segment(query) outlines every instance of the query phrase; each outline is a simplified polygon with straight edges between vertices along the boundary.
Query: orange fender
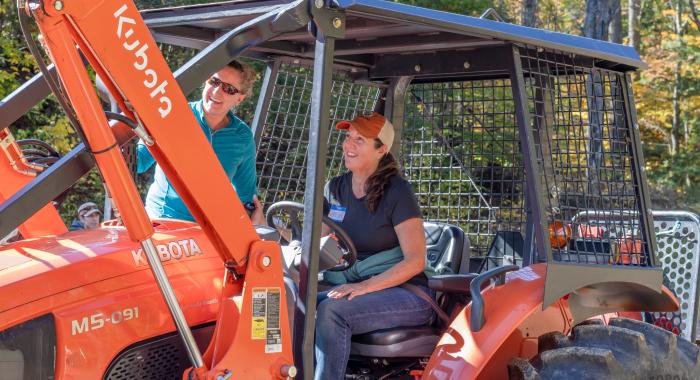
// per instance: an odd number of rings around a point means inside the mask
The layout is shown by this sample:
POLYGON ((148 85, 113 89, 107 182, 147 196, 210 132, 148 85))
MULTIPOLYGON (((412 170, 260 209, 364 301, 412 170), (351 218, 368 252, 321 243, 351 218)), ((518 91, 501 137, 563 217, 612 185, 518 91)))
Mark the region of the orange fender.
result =
MULTIPOLYGON (((482 291, 485 321, 481 330, 477 332, 471 331, 470 320, 472 304, 467 305, 455 318, 440 340, 423 373, 423 379, 508 379, 507 364, 514 357, 530 359, 538 353, 538 337, 549 332, 559 331, 564 334, 569 334, 575 322, 570 303, 570 294, 565 295, 543 309, 543 304, 547 264, 537 264, 506 274, 506 283, 502 285, 491 285, 482 291)), ((608 309, 600 318, 607 322, 610 317, 617 316, 640 318, 640 313, 629 313, 635 310, 639 310, 638 306, 650 307, 655 304, 658 310, 677 310, 678 302, 668 288, 662 287, 658 293, 645 289, 642 294, 652 297, 655 302, 643 305, 633 304, 620 304, 608 309)), ((576 298, 588 297, 580 294, 576 298)), ((636 293, 632 292, 632 298, 636 297, 636 293)))
POLYGON ((542 310, 546 269, 546 264, 539 264, 506 274, 506 284, 499 286, 492 285, 482 292, 485 303, 485 323, 480 331, 472 332, 470 328, 471 303, 458 314, 439 342, 424 371, 423 379, 508 379, 507 364, 512 357, 530 358, 537 354, 537 338, 546 332, 559 331, 565 334, 572 328, 573 318, 569 312, 566 297, 542 310))

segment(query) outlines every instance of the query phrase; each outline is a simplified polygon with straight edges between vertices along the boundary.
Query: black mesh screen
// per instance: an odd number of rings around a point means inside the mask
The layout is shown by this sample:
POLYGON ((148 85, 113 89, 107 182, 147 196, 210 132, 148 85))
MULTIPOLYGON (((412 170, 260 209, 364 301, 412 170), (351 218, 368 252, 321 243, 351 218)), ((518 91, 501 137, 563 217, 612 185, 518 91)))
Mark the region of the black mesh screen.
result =
POLYGON ((541 183, 544 194, 547 221, 552 225, 550 237, 553 241, 553 256, 556 261, 604 264, 649 265, 647 240, 642 231, 639 214, 638 187, 634 174, 631 130, 625 113, 623 88, 626 84, 626 77, 621 73, 595 67, 594 61, 545 50, 532 48, 521 50, 523 73, 536 143, 537 160, 542 173, 541 183))
MULTIPOLYGON (((402 137, 401 162, 421 204, 425 219, 450 223, 460 226, 469 237, 473 256, 487 256, 497 231, 508 231, 512 237, 524 232, 525 217, 524 208, 524 173, 510 79, 493 79, 411 85, 406 96, 406 115, 402 137)), ((516 253, 514 260, 519 261, 516 253)))
MULTIPOLYGON (((311 95, 313 73, 310 67, 302 65, 285 63, 280 68, 275 79, 275 84, 258 145, 257 170, 259 179, 258 187, 266 204, 282 200, 303 201, 306 173, 308 137, 310 121, 311 95)), ((341 71, 334 73, 330 115, 331 121, 328 145, 327 174, 329 178, 340 174, 342 170, 342 151, 340 138, 341 134, 333 127, 339 120, 352 119, 359 114, 371 113, 374 109, 381 93, 381 87, 375 84, 357 83, 350 80, 346 73, 341 71)))
MULTIPOLYGON (((593 60, 536 48, 521 48, 521 61, 531 132, 533 136, 537 174, 547 231, 555 260, 566 262, 647 266, 650 248, 640 218, 640 189, 635 171, 634 130, 630 129, 625 103, 627 79, 623 73, 598 67, 593 60)), ((414 186, 426 220, 446 222, 461 227, 470 239, 473 257, 498 257, 494 260, 482 260, 481 269, 506 263, 520 264, 523 255, 527 214, 525 168, 511 79, 491 76, 487 79, 458 80, 412 84, 405 95, 405 109, 399 158, 407 177, 414 186)), ((274 79, 275 84, 258 145, 259 188, 267 204, 281 200, 303 201, 313 71, 308 66, 284 63, 274 79)), ((346 71, 334 73, 331 107, 332 123, 374 110, 383 90, 382 85, 353 82, 346 71)), ((335 176, 342 171, 340 134, 329 125, 327 176, 335 176)))

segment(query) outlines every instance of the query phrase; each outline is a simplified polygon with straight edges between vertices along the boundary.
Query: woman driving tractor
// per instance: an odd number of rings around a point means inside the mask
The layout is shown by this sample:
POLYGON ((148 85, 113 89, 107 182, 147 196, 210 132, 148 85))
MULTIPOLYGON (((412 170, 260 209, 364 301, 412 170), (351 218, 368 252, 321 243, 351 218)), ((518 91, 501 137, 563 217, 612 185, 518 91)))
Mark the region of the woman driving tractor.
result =
MULTIPOLYGON (((426 266, 426 245, 420 209, 410 185, 401 175, 397 163, 390 150, 394 137, 393 125, 381 115, 374 113, 369 116, 361 116, 351 121, 341 121, 335 128, 347 131, 342 145, 344 162, 349 172, 330 180, 325 189, 325 199, 329 217, 345 230, 356 246, 358 254, 358 264, 372 262, 378 267, 389 268, 378 274, 364 278, 343 278, 342 272, 333 272, 335 282, 342 284, 320 295, 317 314, 315 347, 317 364, 314 379, 344 379, 346 367, 349 359, 352 335, 393 327, 426 325, 435 317, 431 304, 411 291, 399 286, 407 282, 417 286, 427 294, 431 294, 427 286, 427 278, 423 273, 426 266)), ((377 273, 370 268, 365 268, 366 272, 377 273)))

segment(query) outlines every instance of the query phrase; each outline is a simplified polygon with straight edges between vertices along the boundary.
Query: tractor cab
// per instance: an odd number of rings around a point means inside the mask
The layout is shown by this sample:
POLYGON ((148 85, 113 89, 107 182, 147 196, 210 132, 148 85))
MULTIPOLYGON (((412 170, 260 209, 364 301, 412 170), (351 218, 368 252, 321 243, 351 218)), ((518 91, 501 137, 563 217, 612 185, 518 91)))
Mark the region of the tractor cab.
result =
MULTIPOLYGON (((184 323, 161 325, 156 333, 140 327, 100 358, 95 372, 68 350, 55 349, 56 359, 68 378, 72 372, 114 380, 166 364, 173 368, 210 368, 216 364, 222 379, 249 373, 224 369, 226 361, 255 357, 258 346, 232 348, 223 357, 211 341, 276 340, 261 314, 239 335, 235 323, 247 321, 245 302, 251 290, 287 315, 276 319, 290 322, 291 336, 283 336, 279 347, 293 347, 293 365, 275 356, 271 378, 292 378, 300 371, 306 379, 312 376, 316 296, 325 285, 317 279, 342 259, 351 264, 355 259, 351 240, 336 228, 339 243, 321 239, 323 188, 327 180, 344 172, 340 133, 333 126, 339 121, 378 111, 396 127, 392 150, 421 205, 428 260, 438 274, 428 281, 441 314, 430 325, 388 329, 353 336, 347 379, 387 379, 387 378, 550 378, 549 367, 576 370, 581 363, 609 363, 612 360, 574 360, 547 350, 565 350, 566 344, 600 348, 610 340, 638 343, 644 334, 653 353, 676 346, 676 338, 640 322, 608 318, 619 312, 652 312, 659 318, 674 311, 679 303, 664 284, 658 245, 673 247, 675 237, 694 250, 700 237, 699 220, 691 214, 651 213, 630 74, 646 66, 632 47, 515 25, 485 17, 469 17, 380 0, 297 1, 233 1, 144 11, 140 15, 160 47, 189 48, 193 56, 173 73, 178 86, 186 96, 234 58, 249 59, 265 67, 251 125, 256 145, 259 196, 267 204, 267 226, 256 227, 260 253, 280 245, 283 290, 261 285, 243 286, 267 261, 224 260, 224 265, 210 256, 220 252, 228 237, 207 232, 207 223, 157 221, 155 242, 167 248, 174 239, 195 238, 206 260, 168 262, 169 273, 177 275, 176 297, 185 297, 184 323), (232 311, 240 320, 216 324, 218 314, 232 311), (227 274, 220 280, 206 282, 218 270, 227 274), (178 352, 163 362, 161 352, 178 352), (249 265, 249 272, 239 272, 240 265, 249 265), (186 274, 198 272, 190 284, 186 274)), ((25 237, 34 237, 27 227, 43 209, 95 165, 95 151, 81 145, 0 200, 0 238, 22 225, 25 237)), ((79 331, 94 329, 88 313, 86 326, 70 306, 88 304, 79 294, 63 295, 66 304, 45 304, 33 314, 1 307, 17 326, 39 315, 56 316, 59 329, 76 321, 79 331)), ((2 102, 3 115, 18 117, 50 92, 41 75, 2 102)), ((111 128, 135 176, 135 126, 111 128)), ((679 373, 692 374, 700 362, 698 349, 677 341, 688 361, 678 365, 679 373)), ((653 359, 637 367, 629 363, 600 370, 610 375, 620 368, 656 374, 653 359)), ((105 254, 133 256, 139 247, 106 245, 105 254)), ((59 335, 58 344, 72 344, 75 351, 89 334, 59 335)), ((111 304, 95 305, 83 309, 102 314, 111 304)), ((697 299, 696 291, 681 292, 683 299, 697 299)), ((265 343, 262 357, 279 346, 265 343)), ((687 316, 698 304, 682 304, 687 316)), ((161 304, 159 321, 169 316, 161 304)), ((56 78, 50 66, 44 75, 56 78)), ((695 323, 685 323, 693 335, 695 323)))

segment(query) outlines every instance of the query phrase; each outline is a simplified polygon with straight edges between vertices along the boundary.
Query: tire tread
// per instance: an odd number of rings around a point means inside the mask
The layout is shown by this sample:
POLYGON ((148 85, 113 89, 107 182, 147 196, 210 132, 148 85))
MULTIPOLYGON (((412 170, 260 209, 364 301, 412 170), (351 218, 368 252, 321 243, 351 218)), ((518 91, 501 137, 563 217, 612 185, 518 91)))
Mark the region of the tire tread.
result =
POLYGON ((622 380, 645 379, 672 379, 687 380, 700 378, 700 348, 692 343, 677 337, 670 332, 650 324, 624 318, 612 318, 608 325, 597 323, 585 323, 574 327, 570 335, 566 336, 559 332, 553 332, 542 335, 538 340, 538 355, 529 361, 521 358, 512 359, 508 367, 510 380, 559 379, 618 379, 622 380))

